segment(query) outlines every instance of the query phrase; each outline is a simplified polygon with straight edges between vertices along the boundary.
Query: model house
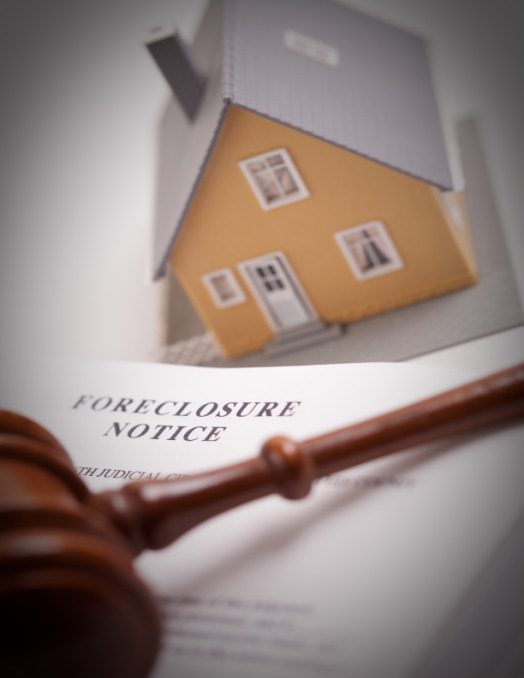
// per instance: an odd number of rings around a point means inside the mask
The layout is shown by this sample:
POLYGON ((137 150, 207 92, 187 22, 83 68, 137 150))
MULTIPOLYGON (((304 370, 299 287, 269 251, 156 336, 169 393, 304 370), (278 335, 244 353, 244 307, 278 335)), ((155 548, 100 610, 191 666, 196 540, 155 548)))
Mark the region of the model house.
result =
POLYGON ((474 257, 461 195, 454 192, 424 40, 330 0, 211 0, 195 42, 188 48, 177 35, 155 33, 148 46, 185 113, 187 126, 173 162, 167 199, 169 218, 158 224, 155 236, 155 274, 160 277, 171 265, 205 324, 213 333, 225 356, 233 357, 297 338, 301 340, 346 323, 471 285, 476 278, 474 257))

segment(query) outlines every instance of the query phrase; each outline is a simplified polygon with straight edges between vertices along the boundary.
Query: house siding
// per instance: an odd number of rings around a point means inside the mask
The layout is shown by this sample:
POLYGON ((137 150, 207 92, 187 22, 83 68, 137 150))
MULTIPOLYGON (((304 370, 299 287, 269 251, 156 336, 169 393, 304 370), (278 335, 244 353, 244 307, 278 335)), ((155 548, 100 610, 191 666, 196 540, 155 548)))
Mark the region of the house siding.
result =
POLYGON ((204 321, 214 333, 225 355, 232 357, 262 348, 273 336, 268 323, 239 271, 238 262, 278 251, 284 253, 321 320, 328 322, 346 322, 474 283, 475 275, 469 257, 445 214, 437 190, 424 182, 237 106, 230 106, 218 138, 172 252, 171 264, 204 321), (269 211, 262 210, 239 166, 239 161, 281 147, 287 148, 310 193, 310 197, 269 211), (334 232, 378 219, 384 223, 404 263, 403 269, 360 282, 353 275, 334 237, 334 232), (204 274, 226 267, 232 269, 246 296, 246 302, 223 309, 216 308, 202 280, 204 274))

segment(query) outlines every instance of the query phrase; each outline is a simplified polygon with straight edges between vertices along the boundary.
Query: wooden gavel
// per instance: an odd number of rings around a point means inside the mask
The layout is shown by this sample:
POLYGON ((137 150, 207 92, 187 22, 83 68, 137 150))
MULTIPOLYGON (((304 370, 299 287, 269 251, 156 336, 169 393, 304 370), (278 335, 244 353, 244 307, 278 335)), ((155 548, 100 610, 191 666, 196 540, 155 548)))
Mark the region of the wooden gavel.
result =
POLYGON ((202 522, 225 511, 276 492, 291 500, 306 497, 315 479, 414 446, 520 418, 524 413, 524 363, 464 386, 352 426, 298 443, 279 436, 266 442, 257 458, 183 479, 132 483, 118 490, 92 494, 77 475, 65 449, 46 429, 20 415, 0 410, 0 673, 6 678, 144 678, 153 665, 161 639, 161 618, 156 599, 133 570, 132 558, 145 549, 160 549, 202 522))

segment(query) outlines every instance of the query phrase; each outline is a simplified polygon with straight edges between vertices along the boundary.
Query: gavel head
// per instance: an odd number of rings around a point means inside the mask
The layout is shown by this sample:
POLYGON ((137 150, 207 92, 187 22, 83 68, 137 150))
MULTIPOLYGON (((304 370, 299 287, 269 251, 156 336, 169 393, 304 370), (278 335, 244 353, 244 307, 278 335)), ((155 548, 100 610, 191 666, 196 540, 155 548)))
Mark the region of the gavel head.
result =
POLYGON ((0 669, 5 678, 33 678, 37 676, 57 678, 137 678, 146 676, 157 654, 160 636, 160 616, 154 597, 134 572, 131 552, 123 539, 105 518, 89 505, 89 492, 77 475, 65 450, 51 434, 33 422, 19 415, 0 411, 0 669))

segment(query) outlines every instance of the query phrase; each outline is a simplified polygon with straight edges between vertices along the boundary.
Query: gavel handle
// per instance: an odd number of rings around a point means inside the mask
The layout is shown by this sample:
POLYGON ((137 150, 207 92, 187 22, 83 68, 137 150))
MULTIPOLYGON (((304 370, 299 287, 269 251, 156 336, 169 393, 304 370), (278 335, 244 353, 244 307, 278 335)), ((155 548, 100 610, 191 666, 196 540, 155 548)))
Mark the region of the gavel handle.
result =
POLYGON ((300 499, 308 494, 315 479, 422 444, 452 436, 475 432, 500 423, 521 418, 524 414, 524 363, 389 413, 298 443, 284 437, 273 437, 265 443, 258 457, 212 471, 176 480, 132 483, 117 491, 104 492, 93 496, 91 502, 96 509, 106 514, 127 538, 137 554, 145 548, 159 549, 164 547, 195 526, 214 516, 251 501, 275 493, 290 499, 300 499))

